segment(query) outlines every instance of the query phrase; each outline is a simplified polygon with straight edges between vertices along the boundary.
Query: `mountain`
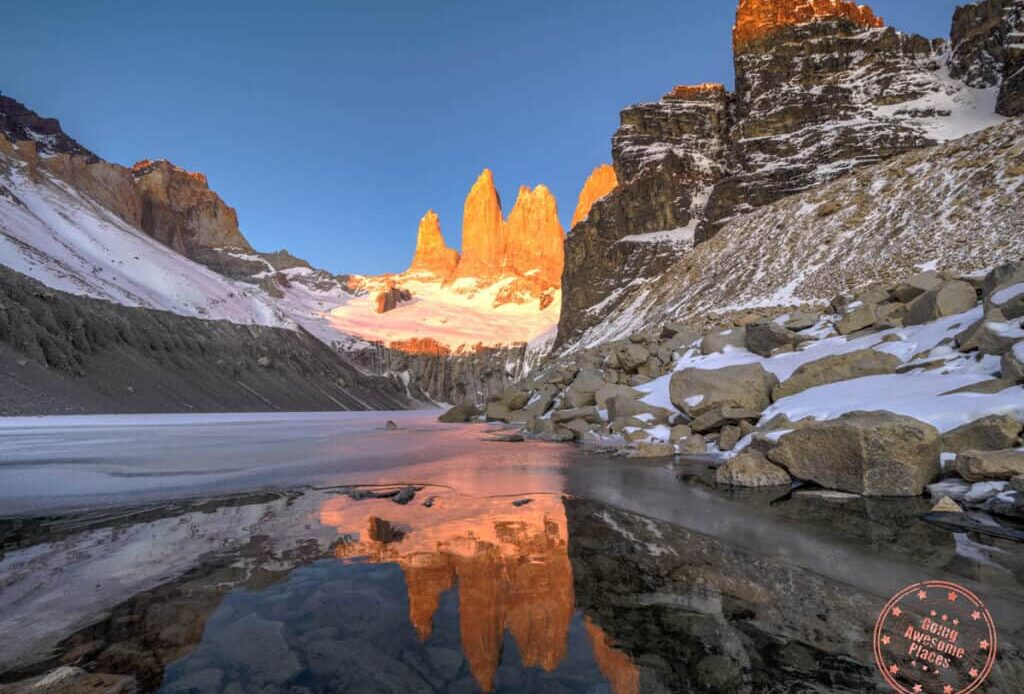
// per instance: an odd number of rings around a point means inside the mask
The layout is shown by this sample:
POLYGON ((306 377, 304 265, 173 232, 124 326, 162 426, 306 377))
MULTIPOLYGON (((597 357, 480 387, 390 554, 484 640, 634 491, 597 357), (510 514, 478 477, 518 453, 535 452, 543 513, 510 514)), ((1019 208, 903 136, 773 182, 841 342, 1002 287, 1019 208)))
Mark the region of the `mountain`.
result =
POLYGON ((441 229, 439 217, 433 210, 429 210, 420 221, 413 260, 409 268, 408 273, 426 273, 442 278, 451 276, 459 262, 459 253, 446 245, 441 229))
POLYGON ((993 126, 1014 115, 1021 87, 1017 71, 1021 0, 994 0, 959 13, 951 42, 904 34, 886 26, 867 8, 844 2, 777 0, 741 0, 734 30, 735 93, 715 84, 677 87, 657 102, 631 106, 621 113, 621 125, 612 140, 612 155, 619 186, 595 205, 587 219, 576 225, 567 240, 562 309, 556 342, 560 350, 594 341, 589 331, 605 324, 610 311, 625 312, 646 306, 648 282, 677 264, 697 246, 714 237, 730 220, 787 196, 822 185, 857 168, 993 126))
POLYGON ((586 219, 594 203, 607 195, 618 185, 618 180, 613 166, 606 164, 601 164, 592 171, 585 182, 579 196, 572 220, 571 226, 575 227, 578 223, 586 219))

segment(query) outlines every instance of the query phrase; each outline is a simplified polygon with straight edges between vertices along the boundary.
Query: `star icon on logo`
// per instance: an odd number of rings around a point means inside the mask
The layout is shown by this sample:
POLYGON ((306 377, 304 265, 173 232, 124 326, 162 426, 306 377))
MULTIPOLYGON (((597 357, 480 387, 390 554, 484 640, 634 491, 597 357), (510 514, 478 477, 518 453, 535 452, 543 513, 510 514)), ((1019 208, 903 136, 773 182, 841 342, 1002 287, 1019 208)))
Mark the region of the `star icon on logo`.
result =
POLYGON ((891 642, 891 637, 887 635, 882 637, 881 642, 885 645, 889 645, 891 642))
POLYGON ((976 611, 975 611, 971 613, 972 620, 980 620, 981 616, 980 612, 976 611))
POLYGON ((890 674, 891 673, 896 675, 899 671, 899 667, 894 664, 889 667, 890 674))
POLYGON ((951 685, 945 685, 943 689, 943 694, 953 694, 953 689, 951 685))
POLYGON ((950 591, 947 596, 949 601, 954 603, 957 599, 957 593, 953 591, 950 591))
POLYGON ((922 590, 918 591, 917 596, 919 600, 923 600, 927 598, 927 594, 925 590, 922 590))
POLYGON ((915 684, 912 690, 914 692, 918 694, 923 691, 922 690, 922 686, 919 684, 915 684))
POLYGON ((975 668, 971 668, 969 671, 969 675, 973 678, 977 678, 979 674, 978 670, 975 668))
POLYGON ((897 607, 893 607, 892 614, 897 617, 901 616, 902 612, 901 608, 897 607))
POLYGON ((979 648, 982 650, 988 650, 990 643, 986 640, 982 640, 979 644, 979 648))

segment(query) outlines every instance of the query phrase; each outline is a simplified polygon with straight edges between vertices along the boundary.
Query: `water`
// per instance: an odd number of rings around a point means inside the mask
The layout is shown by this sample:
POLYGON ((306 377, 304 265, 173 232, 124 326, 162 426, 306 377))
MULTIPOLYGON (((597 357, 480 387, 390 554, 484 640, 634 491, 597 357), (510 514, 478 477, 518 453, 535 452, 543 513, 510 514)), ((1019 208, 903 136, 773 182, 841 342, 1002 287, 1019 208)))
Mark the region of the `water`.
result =
POLYGON ((706 463, 633 462, 584 454, 569 445, 491 442, 488 428, 439 426, 430 413, 343 415, 174 416, 26 420, 0 425, 0 536, 0 633, 18 635, 0 640, 0 681, 22 681, 64 664, 79 664, 91 672, 133 677, 143 691, 194 692, 862 692, 889 691, 874 665, 870 639, 876 617, 889 596, 911 582, 944 579, 969 587, 987 603, 999 629, 999 659, 982 692, 1019 692, 1024 676, 1024 560, 1018 544, 981 534, 954 534, 919 520, 923 500, 864 500, 806 492, 730 493, 713 488, 706 463), (406 505, 385 496, 409 484, 417 491, 406 505), (382 429, 389 417, 402 427, 394 433, 382 429))

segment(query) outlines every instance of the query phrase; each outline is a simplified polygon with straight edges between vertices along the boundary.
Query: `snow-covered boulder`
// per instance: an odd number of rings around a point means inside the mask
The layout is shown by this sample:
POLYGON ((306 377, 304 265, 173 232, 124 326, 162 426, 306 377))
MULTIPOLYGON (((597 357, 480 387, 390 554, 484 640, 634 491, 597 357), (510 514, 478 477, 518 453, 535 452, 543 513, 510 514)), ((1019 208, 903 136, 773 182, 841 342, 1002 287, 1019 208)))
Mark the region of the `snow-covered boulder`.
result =
POLYGON ((831 355, 802 365, 787 379, 773 389, 772 398, 776 401, 817 386, 873 375, 893 373, 903 364, 897 356, 872 349, 864 349, 842 354, 831 355))
POLYGON ((676 408, 695 418, 717 407, 732 406, 759 413, 771 404, 771 391, 778 382, 778 378, 759 363, 751 363, 710 370, 695 368, 686 369, 672 374, 669 387, 671 402, 676 408))

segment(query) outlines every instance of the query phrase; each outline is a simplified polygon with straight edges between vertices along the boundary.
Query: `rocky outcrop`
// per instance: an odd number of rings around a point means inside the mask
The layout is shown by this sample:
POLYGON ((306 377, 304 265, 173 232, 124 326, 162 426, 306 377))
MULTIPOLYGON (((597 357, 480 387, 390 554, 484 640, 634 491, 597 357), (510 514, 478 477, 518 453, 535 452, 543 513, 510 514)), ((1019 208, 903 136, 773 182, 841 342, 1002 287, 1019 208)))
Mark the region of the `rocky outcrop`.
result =
POLYGON ((975 88, 1001 87, 996 108, 1001 115, 1012 116, 1024 113, 1024 3, 1019 0, 987 0, 957 7, 953 19, 949 65, 950 75, 975 88))
MULTIPOLYGON (((630 331, 614 314, 650 305, 648 282, 688 261, 692 244, 678 243, 682 238, 703 246, 731 221, 781 199, 821 185, 859 168, 1000 122, 989 101, 970 90, 973 64, 984 61, 965 29, 958 30, 962 82, 950 81, 944 68, 946 44, 886 28, 868 7, 837 0, 742 0, 735 29, 736 94, 728 94, 720 84, 677 88, 656 103, 635 105, 622 112, 622 124, 613 139, 613 158, 620 185, 597 205, 567 240, 562 310, 556 349, 592 345, 606 334, 630 331), (677 243, 635 243, 639 237, 651 242, 672 240, 677 243)), ((816 210, 820 220, 845 211, 837 201, 816 210)), ((1005 16, 1014 17, 1020 0, 1014 0, 1005 16)), ((1013 50, 998 58, 1008 67, 1013 50)), ((1013 92, 1008 76, 1002 90, 1013 92)))
POLYGON ((609 194, 619 183, 613 166, 606 164, 602 164, 594 169, 586 181, 580 193, 571 224, 573 228, 580 222, 587 218, 592 207, 595 202, 609 194))
POLYGON ((740 0, 733 32, 733 46, 735 52, 750 50, 754 44, 787 27, 827 20, 841 20, 849 22, 860 28, 876 28, 884 26, 883 20, 875 15, 869 7, 846 0, 740 0))
POLYGON ((471 188, 464 205, 462 236, 461 257, 455 272, 455 277, 469 277, 481 279, 493 279, 499 276, 505 264, 506 236, 501 204, 494 182, 493 175, 489 169, 485 169, 471 188))
POLYGON ((443 279, 448 277, 454 272, 459 260, 458 252, 450 248, 446 244, 441 231, 439 217, 433 210, 429 210, 420 221, 417 236, 416 248, 413 260, 408 270, 409 273, 426 273, 443 279))
POLYGON ((410 291, 396 286, 391 286, 387 290, 380 293, 376 296, 376 309, 377 313, 384 313, 394 310, 402 303, 411 301, 413 297, 410 291))
POLYGON ((520 188, 518 197, 506 223, 506 248, 503 263, 507 272, 537 282, 538 293, 550 288, 560 287, 564 258, 564 231, 559 220, 555 197, 546 186, 540 185, 532 190, 525 186, 520 188))
POLYGON ((324 344, 305 332, 190 318, 166 312, 130 307, 55 291, 16 272, 0 267, 0 370, 7 375, 0 397, 0 415, 28 415, 85 413, 287 411, 402 409, 414 405, 403 390, 388 380, 364 375, 324 344))
POLYGON ((244 252, 253 250, 239 229, 236 211, 224 203, 219 196, 210 189, 204 174, 187 171, 165 160, 147 161, 136 162, 131 171, 141 202, 140 227, 154 238, 184 255, 191 257, 205 250, 218 249, 236 249, 244 252))
POLYGON ((64 133, 58 119, 42 117, 13 98, 0 95, 0 132, 10 143, 33 142, 37 154, 54 155, 62 154, 82 157, 91 162, 98 161, 98 157, 69 136, 64 133))

